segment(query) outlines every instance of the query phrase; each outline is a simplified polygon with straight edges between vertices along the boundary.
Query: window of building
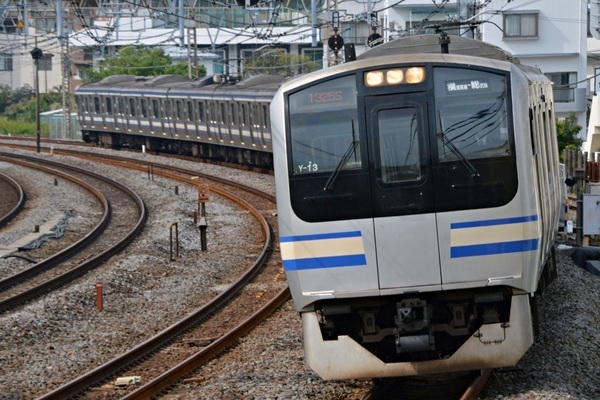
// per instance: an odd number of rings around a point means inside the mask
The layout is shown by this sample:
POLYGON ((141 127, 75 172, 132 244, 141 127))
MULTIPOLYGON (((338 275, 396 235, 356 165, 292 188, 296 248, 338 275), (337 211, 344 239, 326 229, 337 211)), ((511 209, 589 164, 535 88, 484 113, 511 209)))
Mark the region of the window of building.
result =
POLYGON ((35 18, 35 22, 36 33, 38 34, 42 34, 47 33, 56 32, 56 19, 54 18, 35 18))
MULTIPOLYGON (((405 31, 412 35, 421 34, 436 34, 438 27, 449 19, 450 16, 457 15, 459 10, 455 7, 451 7, 447 5, 442 9, 435 7, 420 7, 411 9, 409 18, 405 23, 405 31)), ((444 31, 448 34, 453 35, 460 35, 460 30, 448 27, 444 27, 444 31)))
POLYGON ((0 56, 0 71, 12 71, 13 69, 13 59, 12 54, 5 53, 1 53, 0 56))
POLYGON ((306 48, 301 50, 304 56, 308 57, 310 65, 303 66, 302 72, 308 72, 317 70, 323 68, 323 49, 319 48, 313 49, 315 48, 306 48))
POLYGON ((223 74, 225 70, 225 67, 224 69, 226 55, 224 50, 216 50, 211 52, 219 56, 218 57, 218 58, 213 61, 213 72, 216 76, 218 74, 223 74))
POLYGON ((519 38, 517 37, 529 38, 538 37, 538 12, 524 12, 522 13, 507 13, 503 15, 503 30, 505 38, 519 38))
POLYGON ((555 72, 545 74, 553 83, 553 89, 554 101, 558 103, 565 102, 575 102, 575 84, 577 81, 577 72, 555 72))

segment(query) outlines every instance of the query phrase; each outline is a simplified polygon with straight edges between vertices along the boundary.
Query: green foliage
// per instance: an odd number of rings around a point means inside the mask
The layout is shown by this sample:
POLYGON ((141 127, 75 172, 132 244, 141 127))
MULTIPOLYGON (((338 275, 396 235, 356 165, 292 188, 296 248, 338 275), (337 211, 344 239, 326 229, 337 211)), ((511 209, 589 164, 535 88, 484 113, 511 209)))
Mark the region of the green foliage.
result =
MULTIPOLYGON (((0 116, 0 135, 7 135, 9 134, 14 135, 36 135, 36 122, 31 122, 19 121, 12 119, 10 119, 4 116, 0 116)), ((41 135, 48 136, 49 132, 49 126, 41 126, 41 135)))
MULTIPOLYGON (((99 65, 99 71, 94 71, 89 74, 87 81, 97 81, 109 76, 122 74, 140 76, 154 76, 171 74, 176 75, 188 76, 188 67, 187 63, 181 62, 174 63, 169 55, 166 54, 162 48, 152 48, 144 46, 127 46, 119 49, 118 54, 105 58, 99 65)), ((202 65, 199 72, 200 76, 204 76, 207 72, 202 65)))
POLYGON ((23 100, 27 100, 33 96, 33 89, 27 84, 17 90, 13 91, 9 85, 4 84, 0 84, 0 114, 5 113, 8 108, 17 104, 23 100))
POLYGON ((311 61, 308 56, 290 54, 282 49, 268 49, 261 52, 257 52, 252 59, 244 59, 244 75, 259 75, 257 74, 274 75, 291 76, 303 73, 314 71, 318 69, 317 63, 311 61))
POLYGON ((556 127, 558 143, 559 154, 561 161, 564 148, 565 149, 580 149, 583 142, 583 140, 577 137, 582 128, 575 123, 576 118, 574 113, 570 113, 569 118, 556 120, 556 127))
MULTIPOLYGON (((5 108, 3 115, 8 118, 16 121, 31 122, 35 123, 36 119, 35 110, 36 112, 36 100, 31 91, 28 96, 23 96, 18 103, 11 104, 5 108)), ((62 106, 62 94, 60 88, 56 88, 48 93, 40 93, 40 112, 48 111, 61 108, 62 106)))

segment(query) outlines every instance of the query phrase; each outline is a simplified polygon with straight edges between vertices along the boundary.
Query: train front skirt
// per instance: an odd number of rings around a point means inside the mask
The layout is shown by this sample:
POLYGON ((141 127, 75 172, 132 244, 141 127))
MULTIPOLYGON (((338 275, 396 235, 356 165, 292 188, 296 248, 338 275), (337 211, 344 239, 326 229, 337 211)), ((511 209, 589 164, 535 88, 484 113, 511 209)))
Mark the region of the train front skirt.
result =
POLYGON ((325 380, 405 376, 502 367, 515 365, 533 343, 534 334, 531 323, 532 319, 528 294, 512 295, 510 318, 508 323, 485 324, 474 334, 450 357, 438 360, 411 362, 385 363, 348 336, 341 335, 335 340, 323 340, 316 313, 312 312, 302 313, 302 323, 305 346, 306 364, 325 380))

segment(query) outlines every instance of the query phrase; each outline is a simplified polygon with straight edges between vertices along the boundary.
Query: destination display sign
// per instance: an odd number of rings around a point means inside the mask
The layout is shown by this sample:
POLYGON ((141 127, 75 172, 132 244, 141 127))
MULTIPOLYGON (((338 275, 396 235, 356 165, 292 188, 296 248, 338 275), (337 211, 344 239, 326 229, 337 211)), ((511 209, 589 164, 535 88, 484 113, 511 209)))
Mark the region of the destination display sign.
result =
POLYGON ((491 90, 491 86, 490 82, 488 78, 476 78, 472 79, 466 79, 447 81, 445 82, 446 94, 462 94, 470 92, 479 92, 491 90))
POLYGON ((317 85, 302 90, 290 96, 290 113, 297 113, 322 111, 332 109, 347 109, 356 107, 356 91, 355 76, 350 79, 345 78, 337 81, 342 85, 334 85, 329 82, 325 84, 317 85))

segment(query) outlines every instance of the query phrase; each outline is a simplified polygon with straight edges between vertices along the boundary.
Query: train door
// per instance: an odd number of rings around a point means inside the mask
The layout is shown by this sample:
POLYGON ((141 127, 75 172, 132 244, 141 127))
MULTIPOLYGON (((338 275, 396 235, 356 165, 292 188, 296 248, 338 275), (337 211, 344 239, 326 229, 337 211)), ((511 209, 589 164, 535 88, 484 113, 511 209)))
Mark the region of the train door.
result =
POLYGON ((379 285, 382 290, 428 285, 441 284, 440 260, 438 250, 437 227, 433 204, 433 188, 429 169, 430 149, 427 113, 427 97, 425 93, 410 93, 399 95, 374 96, 365 98, 370 166, 371 174, 370 178, 375 240, 378 264, 379 285))

